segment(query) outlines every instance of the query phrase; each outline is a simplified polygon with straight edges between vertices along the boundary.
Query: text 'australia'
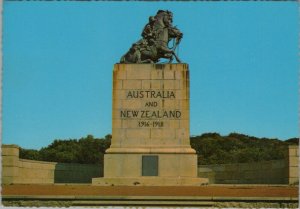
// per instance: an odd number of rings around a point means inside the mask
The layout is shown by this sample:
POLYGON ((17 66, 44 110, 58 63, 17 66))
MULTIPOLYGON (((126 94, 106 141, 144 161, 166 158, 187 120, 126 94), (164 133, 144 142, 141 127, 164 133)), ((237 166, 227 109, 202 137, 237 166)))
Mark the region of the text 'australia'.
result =
POLYGON ((127 95, 127 99, 138 98, 151 98, 168 99, 175 99, 175 93, 172 91, 160 91, 146 90, 143 90, 139 91, 128 91, 127 95))
POLYGON ((140 110, 121 110, 120 113, 121 118, 149 118, 147 119, 154 118, 173 118, 177 119, 181 118, 181 111, 177 110, 167 111, 162 111, 156 110, 158 111, 140 110))

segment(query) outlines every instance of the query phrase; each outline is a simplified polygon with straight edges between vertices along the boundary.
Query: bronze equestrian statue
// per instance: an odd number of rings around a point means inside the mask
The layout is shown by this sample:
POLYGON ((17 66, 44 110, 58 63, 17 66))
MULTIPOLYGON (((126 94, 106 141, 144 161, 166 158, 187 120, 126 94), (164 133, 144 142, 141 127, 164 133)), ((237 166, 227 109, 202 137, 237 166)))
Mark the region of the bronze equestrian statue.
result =
POLYGON ((159 10, 155 16, 149 17, 149 21, 144 28, 141 35, 144 37, 137 42, 132 45, 132 46, 126 54, 121 57, 120 63, 159 63, 160 58, 164 58, 169 59, 169 63, 171 63, 174 57, 179 64, 181 61, 175 52, 176 47, 178 46, 184 34, 178 29, 172 25, 173 19, 173 14, 169 11, 159 10), (175 39, 175 43, 173 47, 169 49, 168 44, 173 39, 175 39))

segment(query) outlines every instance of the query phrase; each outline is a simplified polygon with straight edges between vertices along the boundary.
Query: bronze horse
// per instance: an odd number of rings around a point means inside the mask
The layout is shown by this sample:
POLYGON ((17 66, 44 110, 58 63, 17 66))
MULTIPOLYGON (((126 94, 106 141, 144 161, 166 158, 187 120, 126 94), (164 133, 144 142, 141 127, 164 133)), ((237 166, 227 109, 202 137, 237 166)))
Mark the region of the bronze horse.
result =
POLYGON ((120 63, 158 63, 160 58, 164 58, 169 59, 169 63, 171 63, 174 56, 177 62, 181 63, 181 61, 174 51, 179 44, 183 35, 181 31, 172 25, 173 17, 171 12, 167 11, 159 10, 155 17, 150 17, 149 22, 145 27, 142 33, 143 38, 137 42, 133 44, 129 51, 121 58, 120 63), (167 46, 172 39, 175 39, 175 44, 171 49, 167 46))

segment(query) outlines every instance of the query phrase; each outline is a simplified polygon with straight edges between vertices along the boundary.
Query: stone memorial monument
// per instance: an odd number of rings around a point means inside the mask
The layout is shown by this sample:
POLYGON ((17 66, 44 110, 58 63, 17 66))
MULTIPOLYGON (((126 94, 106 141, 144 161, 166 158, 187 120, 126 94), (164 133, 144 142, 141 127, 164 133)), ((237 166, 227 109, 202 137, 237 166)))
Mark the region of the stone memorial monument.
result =
POLYGON ((182 64, 175 51, 183 35, 176 27, 172 26, 173 17, 170 11, 159 10, 156 15, 149 18, 149 23, 144 27, 141 40, 133 44, 129 51, 121 59, 120 64, 115 64, 113 74, 113 101, 112 136, 111 145, 104 156, 104 178, 93 178, 92 185, 189 185, 200 185, 208 182, 207 179, 197 177, 197 155, 190 145, 189 134, 189 70, 187 64, 182 64), (162 57, 170 60, 168 64, 157 64, 162 57), (175 38, 174 46, 169 48, 167 43, 175 38), (178 64, 172 64, 173 57, 177 60, 178 64))

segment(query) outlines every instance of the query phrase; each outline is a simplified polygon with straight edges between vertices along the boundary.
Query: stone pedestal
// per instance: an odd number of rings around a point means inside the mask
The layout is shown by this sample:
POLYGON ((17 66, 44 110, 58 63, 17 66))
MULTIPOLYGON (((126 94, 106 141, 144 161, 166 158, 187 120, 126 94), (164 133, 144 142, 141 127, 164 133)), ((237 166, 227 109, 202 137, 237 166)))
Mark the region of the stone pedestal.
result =
POLYGON ((112 143, 104 157, 104 178, 93 178, 93 185, 200 185, 207 182, 207 179, 197 178, 197 155, 190 145, 189 134, 189 72, 187 64, 116 64, 114 68, 113 81, 113 114, 112 143))

